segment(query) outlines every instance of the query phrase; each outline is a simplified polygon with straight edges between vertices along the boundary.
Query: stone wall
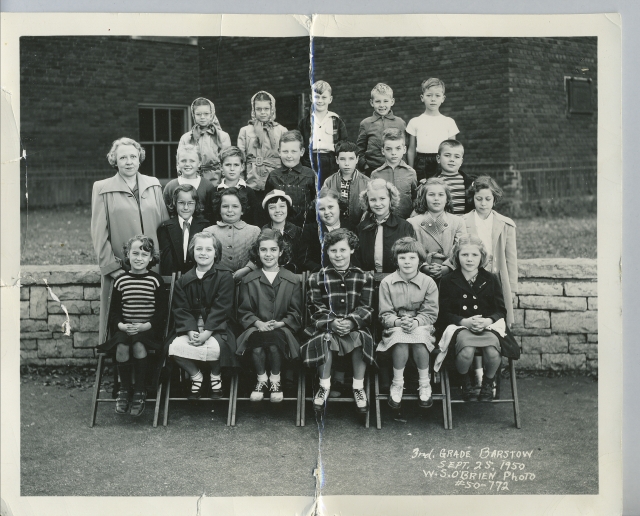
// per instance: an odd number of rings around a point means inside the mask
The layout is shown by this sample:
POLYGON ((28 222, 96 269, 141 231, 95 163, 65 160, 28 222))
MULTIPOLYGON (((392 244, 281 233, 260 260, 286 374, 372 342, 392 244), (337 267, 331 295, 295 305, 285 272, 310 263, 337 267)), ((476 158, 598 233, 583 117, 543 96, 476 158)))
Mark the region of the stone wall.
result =
MULTIPOLYGON (((519 261, 519 290, 516 296, 514 334, 522 349, 522 355, 516 366, 522 369, 545 371, 565 370, 597 372, 598 356, 597 286, 596 261, 589 259, 533 259, 519 261)), ((22 268, 21 287, 21 363, 36 365, 82 365, 94 362, 94 348, 97 344, 99 310, 100 278, 97 266, 85 265, 66 266, 26 266, 22 268), (63 303, 69 314, 70 336, 63 335, 63 324, 67 319, 59 304, 63 303), (49 296, 44 279, 61 302, 56 302, 49 296)))

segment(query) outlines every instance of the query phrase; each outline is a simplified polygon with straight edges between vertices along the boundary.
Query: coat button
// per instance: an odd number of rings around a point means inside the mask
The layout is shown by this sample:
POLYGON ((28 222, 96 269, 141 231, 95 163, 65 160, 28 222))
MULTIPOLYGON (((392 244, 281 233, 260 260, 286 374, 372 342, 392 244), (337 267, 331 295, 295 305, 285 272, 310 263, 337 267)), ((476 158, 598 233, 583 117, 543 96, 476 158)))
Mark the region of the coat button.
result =
POLYGON ((429 223, 428 226, 431 227, 432 225, 432 223, 429 223))
POLYGON ((474 305, 474 309, 478 309, 478 306, 476 305, 474 305))
POLYGON ((467 298, 467 294, 463 294, 463 298, 467 299, 465 298, 467 298))
POLYGON ((444 223, 444 227, 448 227, 448 224, 446 223, 444 223))
POLYGON ((340 301, 343 303, 346 301, 343 299, 340 301))
POLYGON ((463 308, 462 306, 463 310, 467 310, 467 306, 463 306, 463 308))
POLYGON ((475 296, 473 296, 473 299, 477 299, 477 297, 475 296))
POLYGON ((346 285, 342 284, 340 285, 343 287, 346 285))

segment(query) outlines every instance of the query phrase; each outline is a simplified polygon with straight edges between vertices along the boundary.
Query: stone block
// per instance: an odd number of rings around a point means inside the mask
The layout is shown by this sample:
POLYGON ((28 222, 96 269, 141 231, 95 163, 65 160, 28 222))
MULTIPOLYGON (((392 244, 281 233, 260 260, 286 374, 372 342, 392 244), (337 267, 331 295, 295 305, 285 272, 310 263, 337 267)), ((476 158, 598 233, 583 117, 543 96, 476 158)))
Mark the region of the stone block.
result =
POLYGON ((100 311, 100 301, 90 301, 91 305, 92 313, 95 314, 99 315, 100 311))
POLYGON ((562 353, 554 354, 542 353, 542 370, 563 371, 567 371, 586 370, 586 354, 574 354, 562 353))
POLYGON ((69 266, 52 269, 48 281, 50 286, 57 285, 65 285, 72 284, 76 285, 89 284, 99 284, 101 280, 98 267, 96 266, 90 266, 73 265, 69 266))
POLYGON ((596 353, 597 355, 598 349, 598 344, 588 343, 581 344, 569 344, 569 352, 573 354, 586 353, 584 354, 592 353, 596 353))
POLYGON ((35 359, 39 358, 37 356, 37 351, 33 350, 21 350, 20 353, 21 362, 25 360, 35 359))
POLYGON ((47 319, 47 308, 48 292, 45 287, 30 287, 30 319, 47 319))
POLYGON ((550 328, 550 319, 549 312, 542 310, 525 310, 525 328, 550 328))
POLYGON ((99 327, 99 316, 95 315, 79 315, 79 325, 71 329, 74 331, 89 332, 94 331, 98 331, 99 327))
POLYGON ((75 348, 93 348, 97 346, 98 342, 98 332, 75 332, 73 336, 75 348))
POLYGON ((68 300, 61 303, 53 301, 49 301, 48 306, 49 314, 63 314, 64 312, 62 309, 61 304, 65 306, 69 314, 91 314, 91 302, 82 300, 68 300))
MULTIPOLYGON (((97 331, 99 324, 99 317, 96 315, 70 315, 69 320, 72 333, 73 332, 78 332, 97 331)), ((48 321, 48 326, 51 331, 62 331, 62 325, 66 319, 64 314, 54 314, 49 316, 48 321)))
POLYGON ((92 358, 47 358, 45 362, 47 366, 58 366, 56 367, 65 366, 76 366, 95 365, 96 360, 92 358))
POLYGON ((524 310, 520 309, 514 309, 514 322, 513 327, 524 327, 524 310))
POLYGON ((38 332, 45 331, 49 330, 47 320, 39 320, 29 319, 27 320, 20 320, 20 326, 21 332, 38 332))
POLYGON ((39 358, 64 358, 72 356, 73 348, 71 337, 67 337, 63 339, 38 340, 38 354, 39 358))
POLYGON ((84 290, 82 285, 52 285, 51 288, 53 292, 58 298, 60 301, 75 300, 79 300, 83 299, 83 290, 84 290))
POLYGON ((83 299, 87 300, 92 301, 100 300, 101 288, 97 287, 88 287, 84 286, 84 292, 83 299))
POLYGON ((530 308, 534 309, 572 311, 583 311, 587 310, 587 303, 586 298, 576 297, 546 296, 523 296, 519 296, 520 307, 525 309, 530 308))
POLYGON ((566 296, 588 297, 593 296, 597 296, 597 281, 591 281, 577 282, 567 281, 564 285, 564 291, 566 296))
POLYGON ((23 350, 37 350, 37 340, 33 339, 25 339, 21 338, 20 341, 20 349, 23 350))
POLYGON ((586 341, 586 335, 582 334, 571 334, 567 336, 569 340, 569 345, 585 343, 586 341))
POLYGON ((27 287, 21 287, 20 290, 20 300, 23 301, 28 301, 29 299, 29 288, 27 287))
POLYGON ((590 297, 587 299, 588 303, 588 310, 598 310, 598 298, 596 297, 590 297))
POLYGON ((551 335, 551 330, 547 328, 513 328, 512 333, 516 336, 528 336, 535 335, 546 336, 551 335))
POLYGON ((75 358, 94 358, 95 354, 93 349, 86 348, 84 349, 78 348, 74 348, 72 351, 72 356, 75 358))
POLYGON ((594 352, 590 352, 586 354, 587 360, 597 360, 598 358, 598 354, 597 352, 593 353, 594 352))
POLYGON ((519 278, 562 279, 592 279, 597 278, 597 269, 596 260, 583 258, 576 259, 564 258, 537 258, 535 259, 518 260, 519 278))
POLYGON ((531 354, 534 353, 567 353, 569 350, 569 345, 567 336, 559 335, 554 335, 550 336, 524 336, 522 339, 522 344, 523 352, 531 354))
POLYGON ((586 367, 588 371, 597 373, 598 371, 598 361, 599 360, 596 359, 592 360, 587 360, 586 365, 586 367))
POLYGON ((541 358, 539 354, 527 354, 523 353, 517 361, 515 361, 515 365, 517 369, 526 370, 541 370, 541 358))
POLYGON ((46 359, 41 359, 37 357, 37 352, 33 351, 20 351, 20 363, 23 365, 44 366, 46 363, 46 359))
POLYGON ((596 333, 598 328, 597 311, 586 311, 581 313, 567 312, 551 312, 551 328, 556 333, 596 333))
POLYGON ((36 285, 43 285, 43 279, 49 280, 51 271, 49 266, 23 266, 20 270, 20 283, 22 287, 36 285))
POLYGON ((47 331, 40 331, 36 332, 21 332, 20 337, 22 339, 51 339, 52 337, 52 333, 47 331))
POLYGON ((597 343, 598 341, 598 334, 596 333, 592 334, 587 335, 587 342, 592 343, 597 343))
POLYGON ((563 296, 563 283, 559 281, 522 281, 518 283, 518 295, 527 295, 550 296, 563 296))
POLYGON ((20 319, 29 319, 29 301, 20 301, 20 319))

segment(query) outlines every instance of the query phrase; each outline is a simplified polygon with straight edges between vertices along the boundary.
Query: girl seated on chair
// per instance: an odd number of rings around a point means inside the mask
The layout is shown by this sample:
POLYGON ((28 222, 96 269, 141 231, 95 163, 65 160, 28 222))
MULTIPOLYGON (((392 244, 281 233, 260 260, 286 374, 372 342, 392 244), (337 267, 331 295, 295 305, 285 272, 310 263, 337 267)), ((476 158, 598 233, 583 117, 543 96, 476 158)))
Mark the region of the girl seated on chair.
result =
POLYGON ((263 229, 253 246, 250 255, 253 262, 259 264, 261 268, 246 275, 242 280, 238 305, 238 320, 245 330, 238 339, 237 354, 242 355, 246 349, 251 349, 252 359, 257 375, 257 384, 250 396, 250 401, 261 401, 268 389, 271 402, 280 402, 283 398, 280 375, 283 358, 290 359, 299 357, 300 345, 295 335, 301 329, 303 300, 300 278, 280 265, 288 262, 288 246, 279 230, 263 229), (266 361, 268 357, 270 368, 270 377, 266 373, 266 361))
POLYGON ((393 364, 393 376, 388 403, 394 409, 400 409, 404 382, 404 370, 410 350, 418 369, 419 381, 418 397, 420 407, 428 408, 433 405, 429 373, 429 353, 434 350, 434 327, 438 314, 438 291, 434 280, 419 271, 420 265, 426 261, 426 254, 421 246, 413 237, 403 237, 395 242, 391 250, 398 270, 381 280, 379 292, 379 314, 384 330, 376 351, 383 352, 391 349, 393 364))
POLYGON ((109 325, 112 330, 112 337, 104 344, 98 347, 98 351, 104 352, 116 348, 116 359, 120 381, 120 389, 116 401, 116 413, 123 414, 128 412, 132 415, 139 416, 144 410, 145 404, 148 363, 147 348, 157 350, 162 348, 162 314, 160 293, 163 281, 159 275, 149 269, 157 264, 159 256, 152 239, 143 235, 136 235, 123 246, 124 264, 129 269, 116 279, 113 286, 112 302, 109 319, 109 325), (132 390, 132 370, 131 355, 133 355, 133 370, 135 374, 135 383, 132 390))
POLYGON ((211 398, 222 397, 221 362, 222 355, 230 356, 229 348, 235 348, 235 341, 229 342, 233 337, 228 330, 228 321, 232 316, 234 296, 234 282, 230 271, 218 269, 214 264, 219 263, 222 255, 221 244, 213 234, 205 231, 193 235, 188 250, 197 265, 175 282, 172 310, 175 322, 176 337, 169 340, 168 354, 191 376, 192 384, 188 399, 197 399, 201 397, 203 388, 203 375, 196 362, 206 362, 210 364, 211 398))
POLYGON ((439 328, 444 331, 439 346, 443 350, 453 345, 456 369, 462 376, 463 400, 468 401, 476 400, 476 396, 468 372, 473 360, 477 348, 481 348, 483 357, 483 377, 481 389, 477 399, 481 401, 492 401, 494 377, 501 362, 501 355, 517 359, 520 351, 505 321, 507 313, 499 278, 482 268, 488 258, 485 246, 479 237, 466 235, 461 237, 453 250, 453 259, 456 269, 441 279, 439 301, 440 305, 439 328))
POLYGON ((373 275, 351 264, 351 257, 358 245, 358 239, 350 230, 338 229, 325 235, 324 244, 329 256, 330 264, 309 277, 309 301, 313 326, 313 336, 301 349, 305 364, 310 367, 317 365, 320 379, 320 386, 314 398, 314 410, 322 411, 329 395, 331 383, 331 367, 334 354, 341 356, 351 355, 353 370, 353 394, 358 412, 366 413, 368 409, 368 402, 364 388, 364 377, 367 365, 375 364, 373 340, 369 330, 372 319, 373 275))

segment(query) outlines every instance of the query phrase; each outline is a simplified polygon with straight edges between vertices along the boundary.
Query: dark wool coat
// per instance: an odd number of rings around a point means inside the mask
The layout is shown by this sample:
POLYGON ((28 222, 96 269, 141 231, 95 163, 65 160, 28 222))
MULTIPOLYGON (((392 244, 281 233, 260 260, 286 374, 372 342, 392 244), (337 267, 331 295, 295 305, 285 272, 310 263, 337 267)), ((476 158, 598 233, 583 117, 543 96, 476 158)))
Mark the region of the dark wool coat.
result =
MULTIPOLYGON (((187 262, 184 261, 183 244, 183 234, 177 216, 164 222, 159 226, 157 231, 160 254, 160 270, 162 275, 170 275, 175 272, 180 272, 184 274, 193 268, 195 265, 194 259, 187 254, 187 262)), ((210 225, 209 221, 201 215, 194 215, 191 224, 189 231, 189 240, 191 240, 192 236, 202 231, 210 225)))
MULTIPOLYGON (((463 319, 476 315, 491 319, 495 322, 500 319, 506 319, 507 313, 503 297, 501 284, 498 277, 480 268, 473 286, 469 285, 459 268, 442 277, 440 284, 440 293, 439 302, 440 310, 437 324, 440 335, 448 325, 459 325, 463 319)), ((520 355, 520 348, 507 327, 506 337, 502 337, 494 331, 500 342, 502 355, 509 358, 518 359, 520 355)), ((448 346, 454 350, 458 332, 456 332, 448 346)))
POLYGON ((354 332, 359 332, 363 340, 363 360, 369 364, 375 364, 374 349, 374 343, 369 328, 372 322, 373 308, 373 275, 351 265, 343 277, 332 266, 326 267, 309 277, 308 308, 311 314, 312 327, 305 331, 313 337, 302 347, 301 352, 305 364, 311 367, 324 363, 328 348, 325 334, 332 333, 330 325, 334 320, 346 318, 351 319, 355 324, 354 332))
POLYGON ((246 348, 250 335, 258 330, 253 324, 259 320, 265 322, 272 320, 284 322, 285 326, 280 328, 285 334, 288 346, 288 358, 295 358, 299 357, 300 345, 295 335, 300 331, 302 324, 302 314, 303 306, 301 278, 288 270, 281 268, 273 283, 268 280, 261 269, 249 273, 242 280, 238 303, 238 320, 244 329, 237 342, 237 354, 242 355, 246 348))
POLYGON ((271 172, 268 177, 265 184, 265 195, 274 189, 278 189, 283 191, 290 196, 293 202, 293 209, 296 215, 290 221, 297 226, 302 227, 306 224, 315 222, 315 205, 317 182, 317 178, 316 174, 313 170, 299 163, 291 169, 285 167, 281 167, 271 172))
MULTIPOLYGON (((358 224, 357 231, 357 235, 359 239, 359 247, 354 254, 354 264, 366 271, 375 271, 374 250, 377 226, 374 214, 368 213, 362 221, 358 224)), ((411 224, 392 213, 383 225, 383 273, 390 273, 395 272, 396 268, 391 251, 393 245, 398 239, 408 236, 416 239, 415 230, 411 224)))

